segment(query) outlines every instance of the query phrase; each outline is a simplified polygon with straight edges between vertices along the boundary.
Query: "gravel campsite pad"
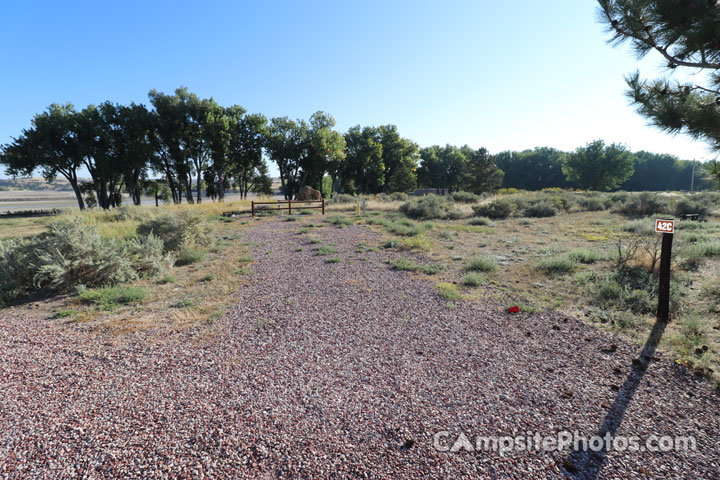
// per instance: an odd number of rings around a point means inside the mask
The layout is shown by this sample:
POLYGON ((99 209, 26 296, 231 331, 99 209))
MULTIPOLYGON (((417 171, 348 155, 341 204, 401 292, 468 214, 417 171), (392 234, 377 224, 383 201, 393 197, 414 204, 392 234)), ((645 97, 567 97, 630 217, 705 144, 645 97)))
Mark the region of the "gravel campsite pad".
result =
POLYGON ((365 226, 313 228, 310 234, 297 234, 302 224, 271 219, 256 223, 246 231, 253 258, 248 284, 241 288, 238 305, 211 327, 213 334, 198 342, 190 332, 163 339, 161 332, 146 331, 115 339, 37 314, 27 305, 0 311, 0 478, 484 478, 634 478, 718 478, 720 470, 720 423, 718 395, 707 382, 692 376, 662 353, 638 361, 639 347, 559 313, 507 314, 498 305, 447 302, 427 277, 393 270, 384 261, 405 254, 422 263, 421 255, 380 250, 358 251, 358 244, 377 245, 382 239, 365 226), (617 436, 694 436, 697 450, 659 453, 609 451, 599 473, 597 457, 572 456, 570 451, 441 451, 432 446, 437 432, 444 450, 463 432, 473 443, 476 436, 552 435, 564 430, 590 437, 606 422, 616 422, 622 416, 617 436), (321 245, 335 252, 318 256, 321 245))

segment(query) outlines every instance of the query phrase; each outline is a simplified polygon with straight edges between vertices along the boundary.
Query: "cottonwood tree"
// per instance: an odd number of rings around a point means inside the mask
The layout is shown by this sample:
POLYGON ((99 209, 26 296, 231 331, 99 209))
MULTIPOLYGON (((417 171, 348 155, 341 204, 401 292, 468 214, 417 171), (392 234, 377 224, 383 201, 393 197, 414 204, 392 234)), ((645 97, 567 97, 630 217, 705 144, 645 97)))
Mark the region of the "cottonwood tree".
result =
POLYGON ((494 190, 501 185, 503 177, 503 172, 496 165, 494 157, 484 148, 474 150, 466 145, 461 148, 461 151, 465 157, 465 163, 461 181, 461 189, 477 194, 494 190))
POLYGON ((610 42, 614 44, 630 42, 638 57, 642 58, 652 51, 658 52, 664 59, 670 72, 677 69, 689 69, 699 81, 687 82, 672 81, 666 78, 649 81, 643 80, 637 72, 626 78, 629 88, 628 95, 639 112, 659 128, 672 133, 685 133, 695 138, 707 141, 715 152, 720 151, 720 28, 720 5, 715 0, 689 0, 685 1, 659 0, 599 0, 601 19, 613 34, 610 42), (708 75, 696 75, 705 71, 708 75))
POLYGON ((498 153, 495 157, 497 167, 504 172, 502 187, 532 190, 554 187, 565 188, 568 184, 562 169, 566 153, 550 147, 538 147, 522 151, 507 151, 498 153))
POLYGON ((400 136, 395 125, 386 125, 378 127, 378 130, 382 147, 382 160, 384 167, 384 190, 387 192, 406 192, 415 188, 417 183, 416 172, 418 165, 419 153, 417 144, 400 136))
MULTIPOLYGON (((379 130, 374 127, 362 127, 358 125, 350 128, 345 135, 346 156, 339 173, 341 177, 340 181, 344 191, 350 193, 376 193, 381 192, 385 182, 383 156, 383 147, 379 130)), ((330 174, 334 184, 338 171, 331 171, 330 174)))
POLYGON ((76 197, 80 210, 84 209, 85 205, 78 181, 77 171, 82 167, 82 159, 79 153, 75 136, 74 123, 77 113, 71 103, 63 105, 53 104, 45 112, 36 115, 32 120, 31 128, 23 130, 21 135, 10 143, 2 146, 0 150, 0 161, 6 168, 6 173, 14 177, 19 176, 30 176, 35 170, 39 169, 46 180, 51 183, 59 174, 68 181, 76 197))
POLYGON ((604 140, 595 140, 584 147, 580 147, 567 156, 563 169, 568 181, 576 184, 581 188, 589 190, 606 191, 618 188, 622 184, 633 174, 633 156, 623 145, 617 144, 605 145, 604 140))
POLYGON ((324 112, 316 112, 310 119, 309 123, 303 120, 293 121, 286 117, 273 118, 268 126, 265 142, 265 148, 271 160, 277 164, 281 180, 281 185, 286 199, 292 199, 302 186, 308 185, 317 189, 321 189, 322 177, 326 172, 345 158, 345 142, 344 137, 333 129, 335 121, 332 116, 324 112))

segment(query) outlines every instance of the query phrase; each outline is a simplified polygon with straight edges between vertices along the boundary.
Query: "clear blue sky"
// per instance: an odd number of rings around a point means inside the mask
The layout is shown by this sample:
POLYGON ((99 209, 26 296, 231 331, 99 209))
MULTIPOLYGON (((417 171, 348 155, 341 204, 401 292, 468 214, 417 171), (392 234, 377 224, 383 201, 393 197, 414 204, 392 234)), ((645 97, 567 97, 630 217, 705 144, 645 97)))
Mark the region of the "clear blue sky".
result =
POLYGON ((627 47, 614 48, 606 44, 608 36, 596 19, 596 2, 591 0, 451 1, 202 1, 49 2, 4 0, 0 22, 0 143, 5 143, 30 124, 31 117, 54 102, 70 102, 79 108, 102 101, 147 103, 147 92, 153 88, 170 93, 181 84, 203 97, 212 96, 223 105, 237 104, 270 117, 308 118, 315 110, 326 110, 336 118, 340 132, 354 125, 396 124, 401 134, 424 146, 446 143, 488 148, 493 153, 548 145, 568 151, 597 138, 628 144, 632 149, 671 153, 683 158, 711 159, 703 143, 657 131, 627 105, 623 76, 638 68, 652 78, 662 73, 660 56, 652 55, 639 64, 627 47))

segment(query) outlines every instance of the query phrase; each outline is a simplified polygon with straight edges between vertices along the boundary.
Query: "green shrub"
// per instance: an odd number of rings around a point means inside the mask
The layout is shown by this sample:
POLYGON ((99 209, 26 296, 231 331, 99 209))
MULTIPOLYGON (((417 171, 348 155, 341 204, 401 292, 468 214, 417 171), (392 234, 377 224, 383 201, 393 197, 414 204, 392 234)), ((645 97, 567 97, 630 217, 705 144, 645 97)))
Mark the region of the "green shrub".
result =
POLYGON ((675 215, 679 217, 686 214, 698 214, 700 219, 707 217, 710 212, 709 204, 694 199, 686 198, 679 199, 675 205, 674 211, 675 215))
POLYGON ((496 262, 490 259, 479 257, 471 259, 464 269, 469 272, 492 272, 496 270, 497 266, 496 262))
POLYGON ((453 219, 462 218, 462 213, 454 209, 450 203, 442 197, 435 195, 424 195, 426 196, 412 198, 400 206, 399 210, 408 217, 419 219, 453 219))
POLYGON ((462 284, 466 286, 475 287, 482 285, 485 281, 484 275, 477 273, 472 272, 465 275, 462 280, 462 284))
POLYGON ((345 194, 341 194, 335 193, 327 202, 327 204, 341 204, 352 203, 357 202, 358 198, 352 195, 345 194))
POLYGON ((593 264, 604 259, 605 255, 601 253, 591 250, 582 248, 578 248, 570 251, 567 255, 572 260, 580 263, 587 264, 593 264))
POLYGON ((487 204, 473 206, 472 208, 476 217, 485 217, 493 219, 504 219, 509 217, 514 212, 517 207, 515 203, 507 199, 499 199, 487 204))
POLYGON ((78 311, 74 309, 69 309, 65 310, 60 310, 56 311, 53 315, 53 318, 66 318, 74 316, 78 314, 78 311))
POLYGON ((205 252, 199 249, 191 247, 184 247, 178 254, 177 259, 175 263, 176 266, 183 266, 188 265, 199 262, 203 260, 205 256, 205 252))
POLYGON ((88 225, 78 217, 51 223, 49 235, 42 237, 36 237, 32 243, 33 257, 29 267, 34 269, 33 282, 34 286, 55 291, 67 291, 80 284, 92 287, 125 282, 136 279, 137 275, 125 243, 114 239, 103 239, 94 226, 88 225))
POLYGON ((332 257, 325 260, 325 263, 339 263, 343 260, 341 258, 337 257, 332 257))
POLYGON ((163 214, 151 219, 145 221, 138 226, 137 233, 145 236, 152 234, 160 238, 163 242, 165 251, 179 251, 186 247, 196 245, 208 245, 212 239, 212 227, 199 213, 185 210, 180 212, 163 214))
POLYGON ((556 274, 565 274, 573 271, 578 267, 578 262, 566 256, 560 256, 558 257, 553 257, 540 260, 537 264, 536 268, 541 271, 549 275, 556 274))
POLYGON ((657 193, 645 192, 630 195, 623 203, 616 203, 613 208, 613 212, 626 215, 641 216, 646 216, 664 213, 669 213, 670 208, 667 200, 661 197, 657 193))
POLYGON ((612 202, 605 202, 598 198, 594 197, 587 197, 579 199, 578 204, 582 210, 587 211, 599 211, 606 210, 612 202))
POLYGON ((689 245, 681 249, 678 253, 682 259, 682 267, 688 270, 697 270, 704 260, 707 258, 720 256, 720 242, 703 242, 689 245))
POLYGON ((389 195, 391 200, 394 201, 407 201, 409 197, 406 193, 400 192, 395 192, 389 195))
POLYGON ((469 192, 459 191, 452 194, 451 193, 451 197, 454 202, 461 203, 476 203, 480 200, 479 196, 469 192))
POLYGON ((164 273, 174 264, 176 259, 172 253, 165 253, 163 241, 158 237, 152 234, 150 234, 145 237, 135 238, 128 240, 128 249, 131 256, 133 268, 138 272, 152 277, 164 273))
POLYGON ((90 289, 80 288, 78 292, 81 299, 84 301, 95 305, 102 309, 111 309, 117 306, 122 305, 138 303, 148 296, 148 292, 144 288, 133 286, 113 286, 94 289, 90 289))
POLYGON ((525 208, 523 212, 523 216, 527 217, 538 218, 549 217, 557 215, 557 210, 553 206, 546 202, 539 202, 541 203, 536 203, 525 208))

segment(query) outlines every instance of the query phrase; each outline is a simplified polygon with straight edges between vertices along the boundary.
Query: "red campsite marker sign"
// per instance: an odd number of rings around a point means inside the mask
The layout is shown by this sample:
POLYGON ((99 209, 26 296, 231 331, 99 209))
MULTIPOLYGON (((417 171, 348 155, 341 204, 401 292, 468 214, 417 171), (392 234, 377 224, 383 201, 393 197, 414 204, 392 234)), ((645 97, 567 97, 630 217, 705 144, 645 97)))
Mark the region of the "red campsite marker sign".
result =
POLYGON ((655 219, 655 233, 665 233, 674 234, 674 220, 655 219))

